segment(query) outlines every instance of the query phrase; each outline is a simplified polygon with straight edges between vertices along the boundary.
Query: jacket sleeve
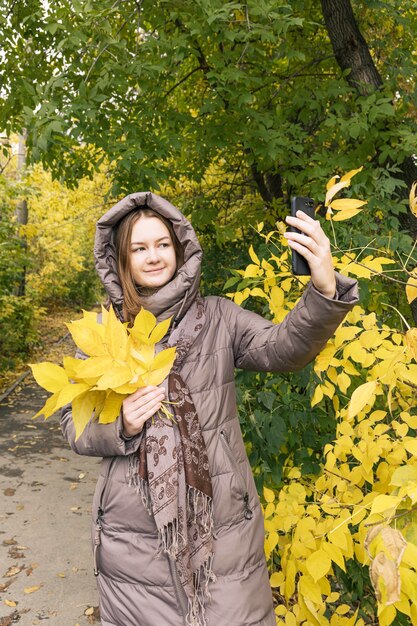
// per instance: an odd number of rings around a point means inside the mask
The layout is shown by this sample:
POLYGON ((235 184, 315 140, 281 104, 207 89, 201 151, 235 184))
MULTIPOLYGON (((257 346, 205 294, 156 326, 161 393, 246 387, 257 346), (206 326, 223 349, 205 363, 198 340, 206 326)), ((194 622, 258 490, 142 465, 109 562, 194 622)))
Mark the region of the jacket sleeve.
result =
MULTIPOLYGON (((62 408, 60 417, 61 429, 71 448, 78 454, 82 455, 103 457, 108 456, 123 456, 128 455, 136 451, 139 447, 142 435, 142 432, 131 438, 127 438, 123 436, 123 427, 121 415, 120 414, 116 421, 108 424, 101 424, 96 420, 90 419, 85 429, 79 438, 75 441, 75 429, 72 417, 72 409, 71 404, 67 404, 62 408)), ((76 358, 87 358, 85 354, 77 349, 76 358)))
POLYGON ((319 292, 311 283, 307 286, 301 299, 280 324, 275 324, 252 312, 243 309, 232 302, 222 298, 222 315, 230 331, 234 352, 235 366, 239 368, 258 371, 273 371, 278 372, 299 370, 315 358, 347 314, 358 301, 358 287, 356 281, 336 273, 336 284, 337 290, 335 299, 330 299, 319 292))
POLYGON ((92 418, 79 438, 75 441, 75 428, 73 423, 71 406, 70 404, 63 407, 60 418, 62 431, 72 450, 81 455, 104 457, 107 456, 125 456, 135 452, 138 448, 141 440, 142 432, 129 439, 123 437, 121 416, 118 417, 116 421, 108 424, 101 424, 92 418))

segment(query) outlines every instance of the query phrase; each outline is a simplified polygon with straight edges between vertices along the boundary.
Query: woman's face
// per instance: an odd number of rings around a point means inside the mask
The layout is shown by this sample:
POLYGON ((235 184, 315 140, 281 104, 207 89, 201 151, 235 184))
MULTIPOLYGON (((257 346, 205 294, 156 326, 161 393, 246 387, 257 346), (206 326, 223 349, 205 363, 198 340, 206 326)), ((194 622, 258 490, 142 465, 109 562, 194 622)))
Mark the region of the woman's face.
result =
POLYGON ((176 268, 176 256, 174 246, 168 229, 162 221, 155 217, 144 217, 139 218, 133 225, 130 248, 130 260, 132 275, 137 285, 141 287, 152 288, 159 288, 166 284, 174 275, 176 268))

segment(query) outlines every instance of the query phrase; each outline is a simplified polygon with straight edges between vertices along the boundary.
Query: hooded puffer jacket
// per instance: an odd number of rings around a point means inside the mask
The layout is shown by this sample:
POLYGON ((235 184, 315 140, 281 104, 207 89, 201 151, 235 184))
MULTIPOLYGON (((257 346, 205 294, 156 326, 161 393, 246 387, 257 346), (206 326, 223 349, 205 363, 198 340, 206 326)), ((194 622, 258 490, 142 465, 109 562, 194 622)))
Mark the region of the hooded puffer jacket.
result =
MULTIPOLYGON (((189 387, 199 417, 208 454, 213 490, 214 518, 214 571, 217 580, 210 584, 211 601, 206 606, 207 626, 275 626, 275 619, 264 553, 264 532, 262 512, 242 438, 236 404, 234 368, 262 371, 292 371, 300 369, 315 357, 357 300, 356 281, 337 275, 337 299, 332 300, 322 295, 310 283, 299 302, 281 324, 276 325, 224 298, 211 296, 204 298, 206 318, 205 325, 188 352, 181 369, 181 375, 189 387)), ((127 441, 123 436, 121 418, 111 424, 100 424, 92 420, 76 442, 70 406, 62 411, 62 429, 71 446, 77 453, 104 457, 93 503, 93 536, 102 626, 185 626, 186 600, 174 565, 164 553, 157 558, 158 534, 154 520, 147 512, 135 489, 128 484, 128 457, 138 450, 141 434, 127 441)), ((143 192, 129 195, 113 207, 98 221, 95 249, 97 271, 115 307, 120 311, 123 295, 116 269, 114 237, 116 224, 128 213, 138 207, 147 206, 170 220, 184 249, 184 263, 172 280, 153 295, 145 298, 144 306, 155 314, 159 321, 170 316, 182 318, 198 294, 202 251, 192 226, 173 205, 155 194, 143 192)))

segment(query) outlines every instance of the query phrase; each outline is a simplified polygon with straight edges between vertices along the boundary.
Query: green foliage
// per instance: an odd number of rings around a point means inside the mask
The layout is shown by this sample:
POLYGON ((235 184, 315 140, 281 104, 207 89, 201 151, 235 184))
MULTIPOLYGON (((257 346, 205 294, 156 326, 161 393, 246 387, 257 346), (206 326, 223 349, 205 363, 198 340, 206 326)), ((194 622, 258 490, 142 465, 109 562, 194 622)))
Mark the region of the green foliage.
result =
MULTIPOLYGON (((299 374, 275 376, 270 374, 240 377, 240 408, 246 445, 265 504, 265 549, 271 573, 270 581, 275 593, 277 622, 295 625, 360 626, 375 624, 401 626, 417 620, 416 568, 417 542, 415 530, 417 427, 414 392, 417 385, 417 328, 410 328, 407 318, 396 311, 395 325, 389 326, 386 304, 380 317, 357 305, 349 313, 311 366, 299 374)), ((264 315, 280 322, 297 303, 302 287, 289 270, 288 247, 280 229, 266 233, 261 222, 256 228, 264 245, 249 248, 250 263, 246 268, 234 271, 228 285, 234 292, 227 294, 238 303, 258 304, 264 315)), ((381 287, 381 278, 394 282, 393 293, 410 303, 417 298, 417 283, 414 272, 417 261, 413 247, 395 252, 370 246, 339 249, 335 242, 334 266, 343 274, 359 277, 367 288, 368 302, 376 292, 373 282, 381 287)), ((343 237, 346 220, 354 215, 355 222, 370 209, 357 198, 332 199, 360 169, 328 182, 324 204, 333 239, 343 237)), ((415 211, 417 205, 414 188, 409 199, 410 211, 415 211)))
MULTIPOLYGON (((215 221, 227 194, 234 205, 256 190, 273 210, 274 219, 284 216, 288 198, 295 192, 319 197, 318 181, 333 171, 334 155, 338 155, 338 166, 345 171, 367 161, 372 167, 362 181, 364 194, 369 196, 375 180, 379 181, 377 228, 381 221, 395 228, 397 213, 406 209, 391 199, 404 196, 404 184, 398 165, 415 152, 416 118, 415 105, 416 97, 414 41, 416 18, 412 0, 383 3, 362 2, 353 7, 385 85, 377 92, 361 97, 348 85, 333 56, 319 3, 310 0, 234 2, 177 0, 139 4, 131 0, 115 3, 111 0, 42 3, 32 0, 29 10, 20 2, 2 10, 4 55, 0 61, 4 97, 0 125, 6 129, 28 127, 32 159, 41 159, 54 173, 73 183, 85 174, 90 175, 106 156, 111 168, 113 193, 158 187, 185 178, 201 184, 213 163, 222 161, 222 192, 219 196, 219 181, 211 181, 210 211, 215 221), (268 187, 272 197, 267 198, 262 182, 268 187)), ((189 214, 199 219, 201 208, 197 197, 192 198, 189 214)), ((229 240, 236 236, 232 229, 226 233, 229 240)))
POLYGON ((21 240, 14 215, 14 206, 16 197, 23 187, 12 180, 8 180, 4 175, 0 175, 0 296, 15 293, 19 285, 23 273, 30 262, 29 258, 21 240))
POLYGON ((255 474, 255 480, 260 491, 263 484, 280 484, 287 460, 291 458, 296 466, 301 468, 304 474, 310 474, 318 471, 324 445, 335 436, 335 423, 331 411, 327 412, 321 408, 309 407, 312 373, 310 365, 299 372, 279 375, 238 371, 237 376, 238 402, 242 429, 250 462, 255 474))
MULTIPOLYGON (((51 311, 62 305, 89 307, 99 298, 99 288, 92 255, 95 220, 102 210, 103 197, 107 186, 105 174, 96 174, 93 181, 82 180, 76 190, 71 191, 57 181, 52 182, 50 176, 38 166, 26 172, 25 177, 19 180, 16 171, 16 159, 10 148, 6 151, 7 160, 2 163, 5 172, 0 177, 0 295, 2 299, 0 322, 2 328, 0 369, 12 369, 18 360, 26 359, 37 338, 37 321, 46 308, 51 311), (28 202, 29 224, 18 225, 15 214, 17 203, 24 199, 28 202), (23 281, 26 295, 18 295, 23 281)), ((12 149, 16 147, 12 141, 12 149)))
POLYGON ((0 370, 5 369, 13 369, 17 359, 27 356, 37 339, 37 324, 40 317, 44 311, 40 307, 35 307, 32 301, 29 297, 8 294, 6 295, 0 295, 0 325, 1 329, 0 340, 0 370))

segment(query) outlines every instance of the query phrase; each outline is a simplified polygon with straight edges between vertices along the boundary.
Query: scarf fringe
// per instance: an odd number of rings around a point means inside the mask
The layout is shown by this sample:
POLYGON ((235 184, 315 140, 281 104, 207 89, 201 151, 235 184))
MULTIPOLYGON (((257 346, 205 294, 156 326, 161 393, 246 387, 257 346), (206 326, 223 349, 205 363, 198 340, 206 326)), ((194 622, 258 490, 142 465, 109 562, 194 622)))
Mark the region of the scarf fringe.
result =
MULTIPOLYGON (((205 603, 211 599, 209 584, 217 580, 212 568, 213 562, 213 554, 211 554, 193 574, 193 582, 194 592, 192 596, 188 598, 188 610, 186 618, 186 626, 206 626, 205 611, 205 603)), ((206 535, 212 533, 214 524, 213 509, 213 502, 211 497, 194 487, 187 485, 186 490, 187 508, 192 522, 200 525, 206 535)), ((175 560, 184 543, 184 538, 179 534, 178 520, 174 519, 159 530, 159 541, 156 558, 165 552, 171 558, 175 560)), ((136 489, 136 493, 140 496, 148 514, 152 515, 152 504, 150 495, 149 484, 139 476, 139 459, 137 454, 131 454, 128 461, 128 484, 136 489)))
POLYGON ((139 475, 139 458, 136 453, 128 456, 128 472, 127 477, 129 486, 135 487, 136 493, 140 495, 143 504, 149 515, 152 515, 152 505, 150 491, 148 482, 142 479, 139 475))
POLYGON ((191 517, 191 520, 195 523, 199 522, 205 533, 206 534, 211 533, 214 525, 213 508, 213 504, 212 497, 191 486, 187 485, 187 507, 191 517))
POLYGON ((211 597, 209 590, 209 582, 216 582, 216 577, 212 569, 213 559, 213 555, 212 553, 193 575, 193 580, 195 593, 192 598, 188 598, 188 612, 186 618, 186 622, 187 626, 206 626, 205 611, 206 602, 210 601, 211 597))
POLYGON ((177 519, 175 519, 163 527, 158 531, 159 539, 158 548, 156 554, 157 559, 162 553, 167 553, 174 561, 178 554, 181 543, 181 539, 180 535, 178 531, 178 526, 177 519))

